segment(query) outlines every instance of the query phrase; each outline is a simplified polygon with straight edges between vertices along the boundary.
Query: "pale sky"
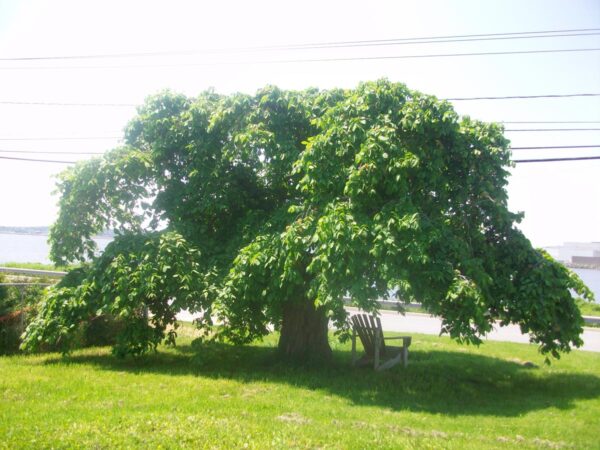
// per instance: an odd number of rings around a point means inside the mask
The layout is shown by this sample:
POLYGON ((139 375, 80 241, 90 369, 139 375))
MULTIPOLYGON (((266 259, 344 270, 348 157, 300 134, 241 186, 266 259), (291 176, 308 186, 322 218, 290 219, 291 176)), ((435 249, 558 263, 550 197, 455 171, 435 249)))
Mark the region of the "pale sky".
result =
MULTIPOLYGON (((251 53, 200 53, 159 57, 45 61, 0 61, 0 152, 0 156, 76 161, 87 156, 20 153, 26 151, 104 151, 118 144, 118 139, 84 140, 27 140, 33 138, 120 136, 126 123, 135 115, 135 107, 84 107, 5 104, 19 102, 140 104, 146 96, 166 88, 193 96, 211 87, 221 93, 252 92, 269 83, 287 89, 353 87, 360 82, 385 77, 439 98, 584 93, 600 93, 600 52, 583 52, 493 56, 267 64, 247 63, 268 60, 488 52, 582 48, 600 48, 600 35, 553 38, 251 53)), ((472 1, 302 1, 291 5, 281 1, 234 2, 124 1, 0 0, 0 58, 8 58, 182 51, 363 40, 600 28, 600 4, 597 0, 529 1, 520 0, 472 1)), ((600 160, 579 162, 521 164, 512 171, 509 187, 510 209, 526 213, 521 228, 535 245, 553 245, 568 241, 600 241, 600 160)), ((66 165, 0 159, 0 226, 50 225, 57 215, 53 176, 66 165)), ((600 97, 454 102, 457 112, 487 121, 600 121, 600 97)), ((600 131, 560 132, 506 132, 514 146, 600 145, 600 131)), ((600 156, 600 149, 514 151, 514 159, 569 156, 600 156)), ((505 128, 600 128, 599 124, 507 124, 505 128)))

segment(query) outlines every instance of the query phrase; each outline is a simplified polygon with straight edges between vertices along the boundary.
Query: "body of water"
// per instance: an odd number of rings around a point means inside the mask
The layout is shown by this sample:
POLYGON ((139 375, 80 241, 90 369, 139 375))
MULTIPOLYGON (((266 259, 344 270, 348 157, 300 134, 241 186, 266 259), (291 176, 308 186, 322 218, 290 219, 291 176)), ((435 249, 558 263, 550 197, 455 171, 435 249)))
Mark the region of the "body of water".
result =
MULTIPOLYGON (((48 236, 44 235, 10 234, 0 234, 0 264, 7 262, 36 262, 50 264, 48 253, 49 253, 48 236)), ((600 303, 600 270, 584 269, 573 269, 581 278, 584 282, 594 293, 596 298, 596 302, 600 303)), ((108 238, 99 238, 94 240, 102 251, 111 240, 108 238)))
POLYGON ((572 270, 579 275, 582 280, 590 289, 594 294, 596 303, 600 303, 600 270, 586 269, 578 268, 574 268, 570 270, 572 270))
MULTIPOLYGON (((35 262, 39 263, 50 264, 49 253, 50 248, 48 242, 48 235, 12 234, 4 234, 0 233, 0 264, 8 262, 35 262)), ((103 250, 111 240, 108 238, 99 238, 95 240, 100 250, 103 250)))

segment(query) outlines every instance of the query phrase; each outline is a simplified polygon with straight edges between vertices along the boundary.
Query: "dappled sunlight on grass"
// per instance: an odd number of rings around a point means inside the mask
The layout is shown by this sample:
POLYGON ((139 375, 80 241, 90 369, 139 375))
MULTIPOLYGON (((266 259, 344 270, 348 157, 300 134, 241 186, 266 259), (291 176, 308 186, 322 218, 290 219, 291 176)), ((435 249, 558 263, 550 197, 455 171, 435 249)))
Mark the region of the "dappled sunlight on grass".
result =
POLYGON ((600 409, 600 356, 576 351, 547 367, 533 346, 503 343, 487 343, 481 347, 461 346, 445 338, 415 335, 407 368, 398 367, 380 373, 368 368, 351 368, 349 344, 334 344, 334 361, 326 366, 294 365, 277 360, 275 336, 261 343, 242 347, 212 343, 194 343, 182 334, 177 348, 164 348, 145 357, 118 359, 107 348, 83 349, 65 358, 56 354, 0 358, 3 394, 2 433, 40 425, 32 421, 40 413, 48 417, 40 432, 46 443, 70 422, 79 424, 70 442, 111 446, 172 446, 176 437, 181 446, 193 446, 201 436, 207 446, 236 447, 248 443, 251 448, 327 445, 340 448, 378 445, 388 447, 525 448, 573 446, 588 447, 597 439, 592 430, 600 409))
POLYGON ((189 375, 207 378, 230 379, 247 383, 259 380, 305 387, 312 390, 319 389, 349 400, 356 404, 378 406, 399 410, 423 411, 453 415, 468 414, 488 414, 498 416, 517 416, 531 410, 550 407, 562 409, 571 408, 574 400, 600 398, 600 376, 589 373, 572 373, 554 369, 561 366, 561 361, 555 361, 554 366, 546 367, 537 356, 538 365, 533 363, 526 364, 517 358, 504 358, 485 356, 484 348, 454 347, 451 342, 439 347, 435 342, 420 346, 430 348, 418 349, 421 342, 417 339, 411 353, 409 366, 379 373, 369 368, 351 368, 349 350, 336 350, 334 362, 327 366, 293 365, 279 361, 272 342, 260 345, 238 347, 230 345, 213 343, 182 345, 140 358, 118 359, 105 352, 80 352, 72 356, 46 359, 46 364, 89 364, 105 370, 173 375, 189 375))

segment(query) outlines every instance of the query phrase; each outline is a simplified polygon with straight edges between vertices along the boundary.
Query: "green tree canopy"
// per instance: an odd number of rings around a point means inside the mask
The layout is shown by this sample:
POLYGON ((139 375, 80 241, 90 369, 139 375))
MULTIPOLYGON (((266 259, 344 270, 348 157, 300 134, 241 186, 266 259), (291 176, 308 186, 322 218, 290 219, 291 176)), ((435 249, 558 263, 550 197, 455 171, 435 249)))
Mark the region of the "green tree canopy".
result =
POLYGON ((96 159, 79 163, 59 176, 60 214, 51 231, 51 256, 57 264, 91 258, 90 266, 76 280, 51 291, 39 315, 28 330, 25 345, 32 349, 41 342, 67 341, 77 322, 94 314, 112 313, 131 323, 117 348, 122 353, 140 353, 158 344, 181 308, 204 312, 199 326, 209 329, 215 319, 219 324, 215 337, 243 344, 270 333, 270 325, 281 331, 279 349, 293 357, 329 356, 327 329, 331 321, 342 334, 348 327, 343 297, 367 311, 377 312, 377 299, 395 295, 406 301, 418 301, 443 319, 443 330, 458 340, 477 343, 496 321, 519 324, 544 351, 554 354, 581 345, 582 320, 571 292, 590 299, 592 294, 573 273, 533 246, 515 226, 521 216, 508 211, 506 187, 511 154, 502 127, 457 116, 450 103, 408 89, 403 85, 383 80, 365 83, 352 90, 283 91, 270 86, 253 95, 221 96, 209 91, 194 99, 168 92, 149 98, 126 130, 126 144, 96 159), (101 256, 94 258, 93 234, 112 227, 120 233, 101 256), (150 322, 142 314, 149 309, 150 322))

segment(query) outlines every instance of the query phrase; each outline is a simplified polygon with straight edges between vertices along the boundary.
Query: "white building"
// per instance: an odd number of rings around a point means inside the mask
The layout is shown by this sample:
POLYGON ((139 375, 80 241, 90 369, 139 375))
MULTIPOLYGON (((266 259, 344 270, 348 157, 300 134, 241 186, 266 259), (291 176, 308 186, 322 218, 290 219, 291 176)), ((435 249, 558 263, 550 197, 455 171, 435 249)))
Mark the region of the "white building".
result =
POLYGON ((571 263, 589 263, 596 264, 600 263, 600 242, 585 243, 567 242, 560 246, 546 247, 545 249, 551 256, 560 261, 571 263))

